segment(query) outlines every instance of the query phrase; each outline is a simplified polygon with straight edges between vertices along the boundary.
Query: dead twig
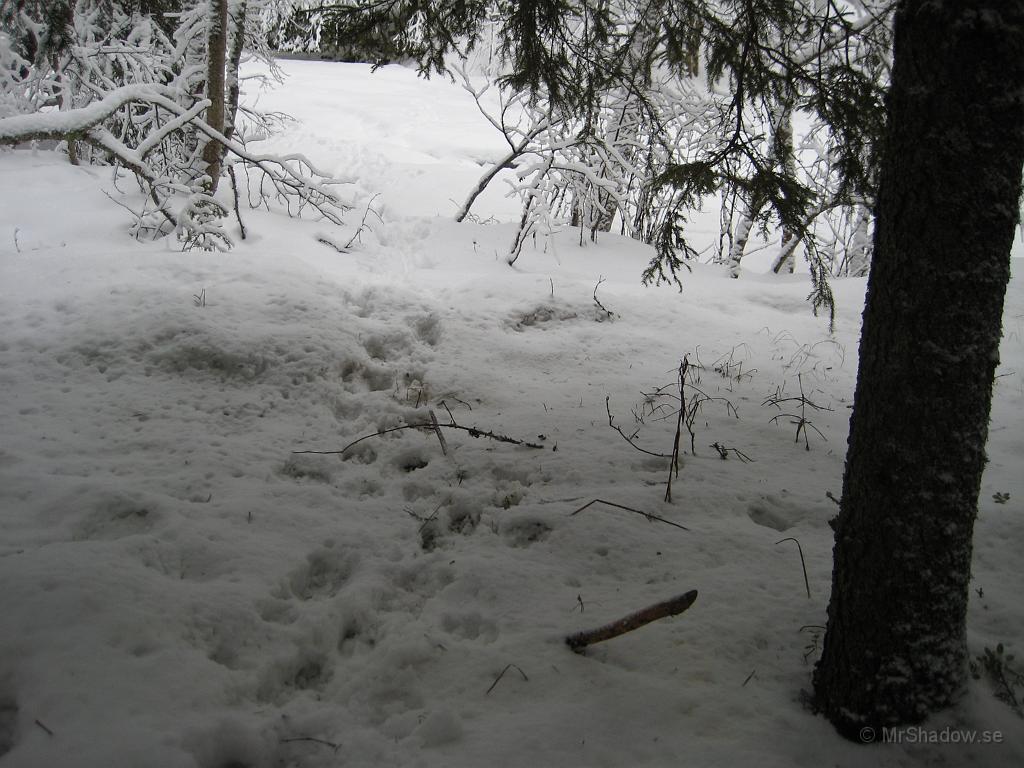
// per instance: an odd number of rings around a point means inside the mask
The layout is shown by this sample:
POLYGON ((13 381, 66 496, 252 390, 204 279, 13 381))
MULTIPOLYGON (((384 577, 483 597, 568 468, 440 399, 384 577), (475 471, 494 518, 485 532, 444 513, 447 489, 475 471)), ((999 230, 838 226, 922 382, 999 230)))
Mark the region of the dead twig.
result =
POLYGON ((245 241, 247 233, 240 214, 240 207, 238 187, 235 171, 232 164, 228 164, 227 169, 232 187, 234 207, 235 216, 239 226, 241 239, 245 241))
POLYGON ((699 594, 695 589, 684 594, 648 607, 626 616, 619 620, 595 629, 576 633, 565 638, 567 645, 576 652, 581 652, 589 645, 617 637, 659 619, 680 614, 692 606, 699 594))
POLYGON ((340 253, 347 254, 348 251, 338 244, 331 238, 325 235, 319 235, 315 237, 316 241, 329 247, 340 253))
POLYGON ((679 366, 678 381, 680 407, 677 416, 677 422, 673 442, 671 460, 664 499, 666 503, 670 503, 672 499, 671 489, 673 477, 678 477, 679 465, 679 446, 682 428, 685 423, 691 437, 691 453, 696 453, 692 449, 695 437, 691 424, 687 419, 687 409, 685 397, 685 388, 687 371, 689 367, 688 355, 685 355, 679 366))
POLYGON ((54 732, 42 722, 38 719, 34 719, 34 724, 44 731, 47 734, 51 737, 55 737, 54 732))
POLYGON ((370 199, 365 210, 360 224, 356 231, 341 249, 342 253, 347 253, 356 242, 361 243, 361 236, 363 232, 370 229, 367 223, 367 219, 371 211, 382 224, 383 220, 378 210, 372 208, 373 201, 381 194, 376 192, 370 199))
POLYGON ((752 463, 754 460, 738 449, 725 446, 717 441, 709 446, 713 448, 717 451, 722 460, 727 460, 731 452, 734 455, 744 463, 752 463))
POLYGON ((407 507, 403 509, 409 516, 421 523, 417 531, 422 533, 425 527, 437 518, 439 512, 444 505, 450 502, 450 497, 440 502, 429 516, 424 516, 417 513, 414 509, 407 507))
POLYGON ((498 683, 509 669, 514 668, 520 673, 524 681, 528 681, 529 679, 523 670, 517 665, 509 663, 505 666, 497 676, 494 681, 484 694, 487 695, 496 687, 498 683))
POLYGON ((436 416, 435 412, 431 409, 428 412, 436 435, 439 441, 443 455, 447 456, 447 445, 436 416))
MULTIPOLYGON (((607 309, 597 297, 597 291, 599 287, 606 280, 600 275, 593 292, 593 300, 595 304, 605 315, 604 319, 613 320, 617 314, 607 309)), ((553 283, 552 285, 552 296, 553 294, 553 283)))
POLYGON ((799 397, 793 397, 785 398, 781 397, 781 391, 777 391, 775 395, 769 396, 762 402, 762 406, 769 405, 776 406, 781 412, 781 403, 794 402, 799 403, 799 414, 782 412, 770 419, 770 423, 775 423, 784 416, 792 419, 791 423, 797 426, 794 442, 798 442, 802 431, 805 442, 805 450, 810 451, 808 435, 808 427, 816 432, 822 439, 828 441, 825 436, 806 416, 807 406, 817 411, 832 411, 830 407, 817 405, 806 397, 802 384, 802 374, 797 375, 800 392, 799 397))
POLYGON ((545 446, 527 441, 520 440, 487 430, 482 430, 475 427, 466 427, 455 423, 443 424, 436 423, 436 419, 432 422, 426 422, 402 425, 363 436, 353 441, 341 449, 325 451, 309 450, 293 451, 292 454, 339 455, 344 453, 356 445, 366 440, 393 432, 410 429, 428 429, 435 432, 439 429, 456 429, 466 432, 472 437, 476 438, 485 437, 499 442, 503 442, 535 449, 544 449, 545 446))
MULTIPOLYGON (((460 404, 465 406, 468 410, 472 410, 472 406, 467 402, 450 394, 446 396, 446 399, 449 398, 460 404)), ((451 413, 446 404, 445 400, 441 400, 438 404, 444 407, 451 413)))
POLYGON ((431 515, 424 519, 418 530, 419 534, 423 532, 427 525, 436 519, 441 509, 450 499, 445 499, 437 505, 431 515))
POLYGON ((632 512, 643 516, 650 521, 658 521, 687 531, 691 530, 682 525, 653 514, 615 503, 600 499, 594 499, 573 512, 568 516, 573 516, 583 511, 594 504, 599 503, 619 509, 632 512))
POLYGON ((800 542, 796 538, 788 537, 776 542, 776 545, 789 541, 795 542, 797 546, 803 572, 807 597, 809 600, 811 597, 811 592, 809 586, 809 581, 805 561, 800 542))
POLYGON ((664 454, 651 451, 642 448, 635 443, 636 433, 631 436, 626 434, 622 429, 614 423, 614 418, 610 410, 610 396, 606 396, 606 410, 608 417, 609 426, 617 432, 633 447, 637 450, 643 453, 654 457, 663 458, 673 458, 668 454, 664 454))
POLYGON ((326 740, 308 736, 298 736, 294 737, 282 738, 279 743, 308 742, 330 747, 335 753, 341 748, 342 744, 333 742, 326 740))

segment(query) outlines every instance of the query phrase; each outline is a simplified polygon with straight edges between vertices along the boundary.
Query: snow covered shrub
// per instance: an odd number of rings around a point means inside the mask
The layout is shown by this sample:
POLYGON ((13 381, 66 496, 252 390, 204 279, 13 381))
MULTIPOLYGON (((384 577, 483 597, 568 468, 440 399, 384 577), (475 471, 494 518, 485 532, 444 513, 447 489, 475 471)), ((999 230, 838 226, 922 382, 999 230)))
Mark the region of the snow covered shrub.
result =
POLYGON ((324 58, 347 62, 387 63, 402 56, 402 48, 393 41, 403 30, 404 26, 397 15, 363 26, 356 35, 340 30, 337 22, 339 13, 344 13, 346 8, 355 8, 355 3, 336 3, 327 8, 320 0, 288 0, 284 2, 268 2, 261 15, 260 21, 269 45, 275 49, 288 52, 315 53, 324 58))
POLYGON ((0 31, 0 118, 31 111, 34 106, 31 97, 31 89, 28 84, 23 81, 21 73, 29 71, 29 63, 16 52, 11 36, 5 32, 0 31))
POLYGON ((47 138, 62 142, 72 163, 107 164, 134 176, 143 202, 135 214, 134 234, 138 237, 160 237, 174 233, 186 248, 227 248, 232 245, 222 222, 229 208, 217 199, 218 179, 234 165, 242 167, 256 192, 248 197, 253 205, 279 200, 291 214, 309 211, 336 224, 346 206, 331 188, 332 180, 315 170, 303 156, 263 156, 250 151, 239 125, 241 115, 266 130, 272 122, 240 106, 239 68, 246 53, 260 57, 274 70, 255 20, 264 0, 82 0, 50 6, 30 1, 3 11, 12 31, 0 39, 0 145, 47 138))

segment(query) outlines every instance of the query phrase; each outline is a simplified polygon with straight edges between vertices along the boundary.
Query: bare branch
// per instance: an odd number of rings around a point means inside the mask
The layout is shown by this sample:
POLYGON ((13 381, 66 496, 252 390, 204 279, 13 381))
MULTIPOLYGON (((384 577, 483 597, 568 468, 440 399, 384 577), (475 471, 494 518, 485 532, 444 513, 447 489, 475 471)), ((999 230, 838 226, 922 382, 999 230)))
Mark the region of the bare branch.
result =
POLYGON ((650 521, 658 521, 687 531, 691 530, 682 525, 653 514, 615 503, 600 499, 594 499, 573 512, 568 516, 573 516, 583 511, 594 504, 599 503, 619 509, 632 512, 643 516, 650 521))

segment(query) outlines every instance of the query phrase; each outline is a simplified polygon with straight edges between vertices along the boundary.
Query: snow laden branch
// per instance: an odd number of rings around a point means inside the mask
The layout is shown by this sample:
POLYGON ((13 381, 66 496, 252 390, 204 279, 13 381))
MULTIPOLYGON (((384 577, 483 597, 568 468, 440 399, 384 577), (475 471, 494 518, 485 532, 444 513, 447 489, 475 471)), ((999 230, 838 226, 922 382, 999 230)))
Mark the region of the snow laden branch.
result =
POLYGON ((494 84, 488 80, 481 86, 476 86, 464 65, 452 65, 452 71, 459 76, 462 86, 472 97, 482 116, 501 133, 510 151, 493 165, 478 181, 456 213, 455 222, 463 222, 469 214, 471 207, 479 196, 502 170, 515 168, 516 161, 529 151, 535 140, 550 127, 550 119, 534 109, 520 97, 514 93, 511 99, 499 88, 500 113, 494 116, 481 100, 494 84), (510 119, 510 113, 515 115, 516 119, 510 119))
MULTIPOLYGON (((69 138, 88 139, 91 131, 126 105, 134 101, 147 101, 165 106, 173 105, 176 110, 178 106, 169 98, 174 95, 174 89, 151 85, 134 85, 121 86, 99 100, 84 107, 66 111, 17 115, 0 119, 0 145, 12 145, 24 142, 46 140, 65 140, 69 138)), ((208 105, 204 102, 198 102, 198 113, 208 105)))
POLYGON ((203 226, 189 218, 193 205, 187 203, 178 216, 170 212, 168 203, 171 196, 185 191, 167 167, 151 162, 151 158, 170 136, 186 129, 195 131, 216 142, 250 173, 261 174, 256 183, 261 201, 273 196, 286 205, 291 214, 298 215, 311 208, 318 216, 335 224, 342 224, 341 214, 351 207, 331 188, 340 182, 319 171, 308 158, 301 154, 273 155, 253 153, 243 144, 214 129, 201 118, 210 102, 201 100, 186 108, 176 101, 177 89, 151 84, 135 84, 119 87, 89 105, 69 110, 18 115, 0 119, 0 146, 40 140, 83 141, 106 153, 113 163, 129 169, 142 181, 162 217, 179 231, 203 226), (113 134, 103 123, 125 108, 135 108, 139 105, 164 111, 148 134, 134 148, 113 134))
MULTIPOLYGON (((603 91, 587 120, 555 107, 543 93, 512 89, 496 72, 484 72, 483 79, 471 77, 464 63, 450 66, 450 71, 474 100, 481 114, 502 136, 509 152, 490 165, 456 213, 456 220, 463 221, 481 192, 505 169, 515 171, 506 178, 510 196, 519 196, 523 205, 520 222, 506 258, 511 265, 518 259, 526 242, 540 233, 551 234, 566 225, 580 228, 580 239, 596 240, 598 233, 611 231, 616 224, 621 234, 652 244, 667 242, 665 232, 671 232, 672 247, 678 246, 685 217, 684 210, 692 202, 689 196, 657 182, 667 165, 684 163, 702 150, 713 125, 713 102, 690 80, 663 69, 652 74, 642 87, 630 79, 603 91)), ((644 58, 644 40, 640 40, 631 55, 644 58)))
POLYGON ((72 164, 110 165, 133 174, 144 197, 141 211, 117 201, 135 216, 134 235, 157 238, 174 232, 187 248, 224 249, 232 246, 224 224, 228 206, 218 199, 219 180, 226 174, 232 181, 232 196, 242 236, 237 168, 244 171, 250 206, 281 205, 292 217, 306 214, 338 224, 349 205, 334 191, 338 181, 321 172, 303 155, 268 155, 252 152, 245 139, 247 126, 266 133, 280 116, 263 115, 240 105, 240 66, 244 55, 263 60, 273 77, 276 71, 257 23, 261 0, 219 0, 187 4, 174 13, 137 11, 125 4, 77 0, 58 19, 46 15, 39 3, 11 16, 0 13, 11 34, 0 34, 0 146, 43 140, 58 141, 72 164))

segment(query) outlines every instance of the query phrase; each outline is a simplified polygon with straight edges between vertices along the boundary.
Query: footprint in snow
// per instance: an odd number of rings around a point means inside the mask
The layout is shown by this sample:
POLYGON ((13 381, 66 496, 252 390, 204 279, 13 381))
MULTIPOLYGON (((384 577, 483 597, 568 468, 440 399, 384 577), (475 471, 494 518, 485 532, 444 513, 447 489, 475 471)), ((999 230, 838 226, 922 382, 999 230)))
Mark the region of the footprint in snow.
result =
POLYGON ((772 529, 779 532, 783 532, 794 526, 803 519, 806 513, 794 504, 771 494, 767 494, 749 505, 747 511, 748 516, 755 524, 772 529))
POLYGON ((345 547, 324 547, 313 552, 307 556, 307 562, 292 572, 288 578, 288 587, 292 595, 302 600, 330 598, 337 594, 353 574, 358 564, 359 558, 357 553, 345 547))

